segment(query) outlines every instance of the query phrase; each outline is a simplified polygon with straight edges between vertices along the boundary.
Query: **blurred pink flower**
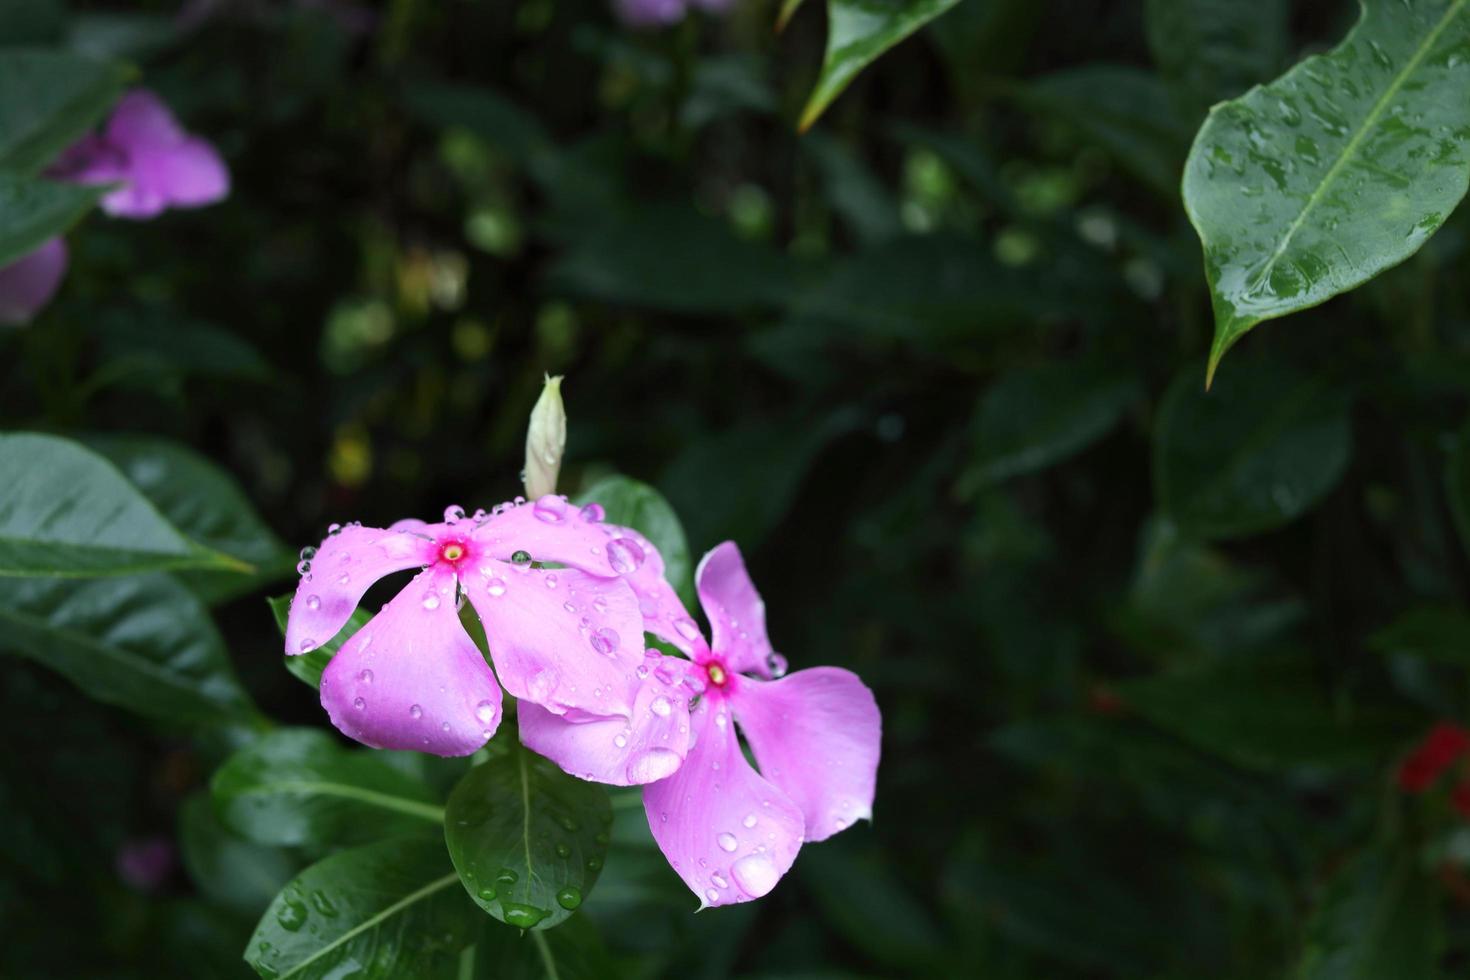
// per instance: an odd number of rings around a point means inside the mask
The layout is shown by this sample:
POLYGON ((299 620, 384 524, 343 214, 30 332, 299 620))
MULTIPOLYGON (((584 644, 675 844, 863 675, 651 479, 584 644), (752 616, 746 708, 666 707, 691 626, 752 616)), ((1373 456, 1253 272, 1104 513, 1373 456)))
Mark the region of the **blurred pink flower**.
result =
POLYGON ((0 325, 24 325, 49 302, 56 292, 65 274, 68 262, 68 254, 64 241, 58 237, 47 241, 34 251, 0 268, 0 325))
POLYGON ((624 742, 645 742, 687 722, 692 743, 682 766, 668 777, 644 786, 644 802, 653 836, 675 870, 700 899, 701 907, 739 903, 766 895, 791 866, 803 842, 822 840, 871 815, 880 750, 881 716, 871 692, 851 671, 822 666, 785 676, 785 659, 773 651, 766 633, 764 607, 734 543, 727 541, 705 556, 697 572, 698 592, 713 631, 711 646, 679 605, 671 631, 648 625, 692 657, 690 661, 653 654, 644 665, 645 686, 629 724, 554 715, 522 704, 519 717, 523 743, 574 772, 600 753, 606 761, 595 776, 601 780, 620 763, 624 742), (747 763, 735 731, 738 723, 761 769, 759 773, 747 763), (695 695, 691 714, 680 693, 695 695))
POLYGON ((165 837, 150 837, 127 841, 118 849, 115 860, 115 869, 120 879, 131 888, 141 892, 155 892, 174 870, 176 857, 173 843, 165 837))
POLYGON ((667 26, 682 21, 690 9, 701 9, 710 14, 723 14, 733 6, 734 0, 614 0, 614 8, 619 18, 629 26, 637 28, 653 28, 667 26))

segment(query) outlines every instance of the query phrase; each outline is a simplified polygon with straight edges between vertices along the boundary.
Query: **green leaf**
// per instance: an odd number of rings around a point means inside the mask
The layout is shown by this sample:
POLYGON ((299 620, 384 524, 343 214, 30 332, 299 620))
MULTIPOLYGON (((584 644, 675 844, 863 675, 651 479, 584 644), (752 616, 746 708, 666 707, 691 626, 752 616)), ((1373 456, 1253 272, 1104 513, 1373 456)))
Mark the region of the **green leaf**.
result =
POLYGON ((666 499, 652 486, 625 476, 611 476, 599 481, 576 497, 578 505, 596 501, 605 509, 607 523, 634 528, 650 540, 662 555, 665 563, 665 577, 687 603, 693 601, 693 567, 685 533, 677 515, 666 499))
POLYGON ((1308 925, 1301 961, 1294 975, 1298 980, 1428 980, 1439 976, 1438 962, 1443 944, 1442 921, 1435 883, 1416 866, 1413 851, 1390 852, 1377 849, 1366 852, 1337 872, 1308 925))
POLYGON ((437 824, 443 819, 443 809, 433 803, 427 787, 370 750, 345 750, 331 734, 315 729, 282 729, 263 736, 236 752, 214 775, 210 788, 223 824, 255 843, 286 846, 303 845, 322 847, 372 840, 437 824))
POLYGON ((47 240, 67 230, 87 212, 104 192, 103 188, 85 187, 4 173, 0 173, 0 265, 4 265, 33 251, 47 240))
POLYGON ((459 782, 446 805, 445 828, 449 853, 468 893, 480 907, 503 923, 525 929, 546 929, 565 921, 586 898, 597 879, 607 855, 612 812, 604 787, 572 777, 546 759, 521 748, 475 767, 459 782))
POLYGON ((1159 505, 1186 533, 1203 538, 1231 538, 1263 532, 1288 523, 1317 503, 1340 480, 1352 452, 1348 395, 1321 375, 1302 377, 1278 361, 1266 361, 1236 371, 1207 393, 1191 369, 1178 375, 1162 400, 1154 442, 1154 478, 1159 505))
POLYGON ((1179 102, 1202 115, 1212 104, 1233 97, 1275 73, 1285 55, 1288 37, 1286 0, 1253 0, 1249 4, 1233 0, 1146 0, 1146 37, 1156 65, 1179 96, 1179 102))
POLYGON ((953 7, 960 0, 828 0, 828 34, 824 62, 814 89, 802 113, 799 128, 806 131, 864 67, 924 25, 953 7))
POLYGON ((775 26, 775 30, 779 32, 783 30, 804 0, 782 0, 775 26))
MULTIPOLYGON (((283 662, 288 671, 314 689, 320 689, 321 676, 330 660, 347 640, 375 615, 367 609, 359 608, 353 612, 347 623, 331 640, 305 654, 283 655, 283 662)), ((270 598, 268 602, 283 638, 285 633, 292 598, 291 594, 270 598)))
POLYGON ((51 163, 64 149, 87 132, 115 102, 131 72, 121 66, 71 54, 39 49, 4 49, 0 51, 0 169, 32 175, 51 163))
POLYGON ((247 696, 236 681, 221 639, 202 603, 171 576, 158 574, 93 580, 0 578, 0 649, 23 656, 61 673, 93 699, 171 722, 193 724, 248 721, 254 713, 247 696))
POLYGON ((1087 361, 1068 361, 1017 369, 1003 374, 984 394, 973 428, 976 453, 962 482, 970 489, 1047 467, 1081 451, 1110 431, 1139 392, 1135 378, 1087 361))
POLYGON ((439 839, 398 839, 340 852, 307 868, 278 895, 262 918, 245 951, 245 961, 267 980, 323 980, 349 976, 357 980, 398 980, 412 978, 455 980, 462 949, 473 941, 480 922, 472 904, 465 901, 439 839))
POLYGON ((148 437, 124 436, 94 436, 87 439, 88 445, 112 461, 173 525, 197 542, 259 570, 255 575, 242 575, 237 572, 196 573, 185 579, 187 585, 208 602, 220 602, 290 573, 296 558, 263 522, 232 476, 209 460, 182 445, 148 437))
POLYGON ((1183 183, 1184 204, 1203 244, 1206 274, 1211 286, 1216 328, 1206 375, 1212 377, 1224 352, 1258 323, 1311 307, 1353 288, 1413 254, 1461 200, 1470 180, 1470 0, 1364 0, 1362 18, 1347 39, 1332 51, 1306 59, 1277 80, 1212 109, 1190 152, 1183 183))
POLYGON ((219 822, 207 793, 199 792, 186 799, 179 815, 179 842, 182 861, 192 881, 210 900, 235 910, 253 915, 262 910, 297 871, 297 862, 283 850, 246 841, 233 834, 219 822))
POLYGON ((4 0, 0 5, 0 46, 47 45, 53 44, 60 40, 65 24, 67 11, 63 0, 4 0))
POLYGON ((1175 200, 1190 131, 1176 110, 1167 88, 1151 73, 1132 67, 1100 64, 1058 72, 1029 83, 1017 91, 1021 103, 1033 111, 1060 118, 1108 152, 1124 168, 1171 200, 1175 200))
POLYGON ((1409 611, 1384 628, 1371 635, 1367 642, 1369 648, 1383 655, 1407 655, 1428 661, 1470 668, 1470 615, 1463 610, 1454 608, 1427 606, 1409 611))
POLYGON ((1245 767, 1272 770, 1297 766, 1340 767, 1380 761, 1401 749, 1418 724, 1413 715, 1377 701, 1358 705, 1329 695, 1311 658, 1293 650, 1275 650, 1256 654, 1235 654, 1185 669, 1118 685, 1117 692, 1124 703, 1153 723, 1191 743, 1245 767))
POLYGON ((106 458, 72 441, 42 434, 0 434, 0 473, 14 474, 0 502, 0 575, 82 576, 133 573, 161 569, 198 568, 249 571, 251 567, 229 556, 205 548, 182 535, 106 458))

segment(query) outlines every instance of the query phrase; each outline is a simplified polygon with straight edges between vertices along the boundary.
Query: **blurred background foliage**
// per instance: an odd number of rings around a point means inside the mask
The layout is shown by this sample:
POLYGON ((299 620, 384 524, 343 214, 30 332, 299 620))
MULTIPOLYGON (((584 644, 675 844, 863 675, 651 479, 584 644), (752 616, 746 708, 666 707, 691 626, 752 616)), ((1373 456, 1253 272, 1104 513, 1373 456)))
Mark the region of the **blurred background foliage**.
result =
MULTIPOLYGON (((1181 165, 1207 107, 1336 42, 1358 14, 1351 0, 967 0, 869 68, 805 136, 794 127, 820 65, 826 15, 811 3, 776 35, 774 0, 640 34, 618 24, 604 0, 308 2, 74 3, 67 43, 132 60, 191 129, 217 142, 235 175, 226 204, 141 225, 91 218, 71 239, 73 271, 58 301, 31 328, 0 334, 0 396, 6 426, 78 433, 145 432, 185 443, 232 474, 273 531, 245 532, 272 555, 317 541, 332 521, 384 522, 494 503, 516 493, 525 421, 544 372, 564 374, 571 433, 565 491, 620 470, 656 484, 676 506, 696 555, 728 537, 740 541, 768 603, 772 635, 793 664, 852 667, 875 689, 887 723, 875 823, 806 850, 783 886, 760 903, 701 914, 626 809, 602 881, 574 922, 600 932, 607 956, 591 975, 1140 978, 1457 975, 1470 963, 1470 833, 1442 788, 1410 797, 1394 784, 1395 765, 1435 722, 1467 711, 1470 317, 1461 281, 1470 219, 1459 213, 1417 256, 1362 289, 1248 338, 1203 392, 1211 319, 1198 244, 1178 200, 1181 165)), ((13 977, 242 976, 241 950, 268 898, 313 854, 230 839, 198 794, 228 748, 99 705, 25 660, 8 660, 0 693, 0 974, 13 977), (128 874, 128 856, 152 842, 174 857, 160 880, 128 874)), ((277 719, 320 725, 315 696, 280 669, 278 631, 263 599, 279 582, 220 599, 216 618, 245 687, 277 719)), ((48 4, 30 0, 4 40, 55 40, 48 4)))

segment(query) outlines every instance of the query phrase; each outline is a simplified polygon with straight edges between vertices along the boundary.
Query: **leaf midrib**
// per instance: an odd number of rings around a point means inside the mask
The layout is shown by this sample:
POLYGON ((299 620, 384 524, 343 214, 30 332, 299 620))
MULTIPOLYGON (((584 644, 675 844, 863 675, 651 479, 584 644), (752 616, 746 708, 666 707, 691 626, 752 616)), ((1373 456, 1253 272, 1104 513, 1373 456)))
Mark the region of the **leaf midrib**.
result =
POLYGON ((280 975, 281 980, 294 976, 312 963, 409 906, 457 882, 459 877, 457 872, 453 872, 428 884, 390 905, 320 948, 309 957, 303 960, 290 970, 280 975))
MULTIPOLYGON (((1324 196, 1324 190, 1335 181, 1339 173, 1373 128, 1391 100, 1420 65, 1437 42, 1440 36, 1465 5, 1468 0, 1453 0, 1440 20, 1425 38, 1417 50, 1374 103, 1367 117, 1344 146, 1323 178, 1309 196, 1298 215, 1288 227, 1280 243, 1251 282, 1251 290, 1259 288, 1290 244, 1310 213, 1324 196)), ((1347 43, 1354 41, 1358 30, 1368 22, 1366 15, 1350 36, 1347 43)))
POLYGON ((233 794, 236 798, 260 796, 297 792, 350 799, 413 816, 442 825, 445 809, 435 805, 345 783, 310 780, 285 780, 252 784, 233 794))

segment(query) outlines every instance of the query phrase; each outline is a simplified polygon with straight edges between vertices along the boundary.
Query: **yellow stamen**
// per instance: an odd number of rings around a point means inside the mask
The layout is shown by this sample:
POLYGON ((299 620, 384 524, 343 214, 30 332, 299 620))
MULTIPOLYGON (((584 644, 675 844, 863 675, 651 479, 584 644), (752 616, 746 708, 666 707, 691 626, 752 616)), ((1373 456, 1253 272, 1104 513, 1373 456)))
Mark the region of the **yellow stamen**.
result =
POLYGON ((442 551, 442 555, 445 560, 452 561, 456 561, 463 557, 464 550, 461 545, 452 543, 446 546, 442 551))
POLYGON ((723 686, 726 681, 726 674, 722 667, 718 664, 710 664, 707 669, 708 676, 711 683, 717 686, 723 686))

